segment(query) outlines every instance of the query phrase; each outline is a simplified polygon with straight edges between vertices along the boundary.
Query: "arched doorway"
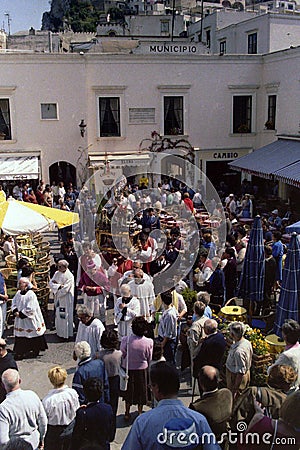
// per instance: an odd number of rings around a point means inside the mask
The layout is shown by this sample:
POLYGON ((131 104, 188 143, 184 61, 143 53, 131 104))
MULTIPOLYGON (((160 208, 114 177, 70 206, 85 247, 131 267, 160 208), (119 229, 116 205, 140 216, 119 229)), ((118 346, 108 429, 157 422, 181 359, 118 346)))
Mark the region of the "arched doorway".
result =
POLYGON ((58 161, 50 166, 49 168, 49 172, 50 184, 54 181, 57 183, 61 181, 63 181, 65 185, 69 184, 70 182, 74 185, 78 184, 77 183, 76 176, 76 169, 72 164, 65 161, 58 161))

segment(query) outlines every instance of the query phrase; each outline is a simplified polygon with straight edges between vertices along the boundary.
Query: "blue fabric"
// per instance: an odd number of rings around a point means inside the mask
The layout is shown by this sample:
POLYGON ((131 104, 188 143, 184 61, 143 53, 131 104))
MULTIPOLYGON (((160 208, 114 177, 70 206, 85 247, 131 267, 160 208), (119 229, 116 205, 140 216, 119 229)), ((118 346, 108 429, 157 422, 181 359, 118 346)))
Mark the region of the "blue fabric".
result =
POLYGON ((276 241, 278 242, 274 242, 272 246, 272 256, 275 258, 277 266, 276 269, 276 279, 277 281, 281 281, 282 279, 282 258, 284 253, 284 249, 283 245, 281 241, 276 241))
POLYGON ((204 312, 204 314, 202 314, 206 317, 210 319, 212 319, 212 311, 210 307, 208 306, 206 306, 204 312))
MULTIPOLYGON (((235 169, 239 169, 255 175, 270 179, 274 173, 276 178, 286 182, 287 174, 291 172, 291 168, 295 163, 299 161, 299 155, 300 143, 298 140, 288 139, 279 139, 278 140, 258 149, 254 152, 241 157, 229 163, 229 166, 235 169)), ((299 175, 293 174, 293 179, 299 182, 299 175)))
POLYGON ((258 215, 254 220, 247 247, 242 271, 238 291, 238 296, 242 298, 247 299, 253 302, 262 302, 264 299, 264 284, 265 262, 264 248, 263 233, 261 219, 258 215))
POLYGON ((227 345, 226 341, 223 334, 218 331, 217 333, 209 335, 203 342, 199 351, 194 361, 194 371, 193 376, 198 375, 200 370, 203 366, 207 365, 215 367, 219 370, 221 369, 223 358, 227 345))
POLYGON ((264 330, 266 328, 266 324, 263 320, 257 319, 252 319, 252 320, 251 324, 252 328, 257 328, 261 330, 264 330))
POLYGON ((286 227, 285 231, 288 233, 296 232, 296 233, 300 234, 300 221, 297 222, 286 227))
POLYGON ((103 361, 99 359, 93 359, 89 358, 80 362, 76 371, 73 379, 72 388, 76 390, 78 394, 80 404, 87 404, 83 389, 84 380, 85 382, 88 378, 95 377, 100 379, 103 385, 103 394, 99 402, 110 403, 109 388, 109 383, 107 373, 105 369, 105 366, 103 361))
MULTIPOLYGON (((78 450, 82 448, 90 448, 97 443, 101 448, 110 449, 109 441, 111 441, 114 433, 114 427, 113 412, 111 406, 98 402, 93 402, 82 408, 79 408, 76 413, 75 424, 72 436, 71 446, 72 450, 78 450)), ((59 443, 56 447, 59 448, 59 443)))
POLYGON ((211 276, 209 280, 209 293, 215 296, 217 296, 224 295, 225 287, 225 277, 223 272, 218 266, 211 276))
MULTIPOLYGON (((200 444, 203 433, 212 433, 207 421, 203 415, 184 406, 180 400, 176 399, 164 399, 159 401, 158 406, 140 416, 135 420, 129 433, 122 447, 122 450, 160 450, 162 446, 157 439, 159 437, 163 442, 163 432, 165 425, 170 419, 179 418, 190 418, 194 421, 197 435, 200 437, 200 444)), ((220 448, 217 443, 212 443, 213 439, 208 442, 209 436, 206 436, 204 440, 203 447, 204 450, 219 450, 220 448)), ((183 445, 179 448, 186 448, 183 445)))
POLYGON ((0 294, 3 295, 5 294, 4 285, 5 287, 5 280, 1 272, 0 273, 0 294))
POLYGON ((281 331, 281 327, 286 319, 292 319, 299 321, 300 284, 300 244, 299 237, 296 233, 292 235, 289 245, 284 267, 279 299, 277 307, 274 329, 276 335, 282 338, 281 331))

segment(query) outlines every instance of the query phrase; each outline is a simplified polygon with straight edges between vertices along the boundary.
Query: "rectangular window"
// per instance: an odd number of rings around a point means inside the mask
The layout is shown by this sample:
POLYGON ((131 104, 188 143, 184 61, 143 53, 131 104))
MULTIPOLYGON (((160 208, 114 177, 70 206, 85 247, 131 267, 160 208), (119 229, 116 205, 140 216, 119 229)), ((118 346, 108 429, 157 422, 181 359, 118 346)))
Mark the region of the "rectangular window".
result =
POLYGON ((10 140, 12 139, 11 134, 11 127, 10 108, 9 99, 5 98, 4 99, 0 99, 0 139, 3 140, 10 140))
POLYGON ((57 104, 55 103, 42 103, 41 106, 41 118, 44 120, 53 120, 58 119, 57 110, 57 104))
POLYGON ((222 41, 220 41, 220 53, 225 54, 226 54, 226 40, 222 41))
POLYGON ((169 26, 170 22, 168 21, 161 21, 161 32, 164 33, 169 33, 169 26))
POLYGON ((269 95, 268 98, 268 117, 267 121, 265 125, 267 129, 274 130, 275 130, 276 112, 276 106, 277 96, 275 95, 269 95))
POLYGON ((164 135, 184 135, 183 105, 183 96, 164 96, 164 135))
POLYGON ((211 30, 206 30, 206 44, 207 48, 210 48, 211 46, 211 30))
POLYGON ((257 54, 257 33, 253 33, 248 35, 248 54, 257 54))
POLYGON ((252 127, 251 128, 252 114, 252 95, 239 96, 241 95, 237 95, 233 97, 233 133, 251 133, 252 127))
POLYGON ((121 136, 120 121, 120 97, 100 97, 99 100, 100 127, 100 137, 108 137, 121 136))

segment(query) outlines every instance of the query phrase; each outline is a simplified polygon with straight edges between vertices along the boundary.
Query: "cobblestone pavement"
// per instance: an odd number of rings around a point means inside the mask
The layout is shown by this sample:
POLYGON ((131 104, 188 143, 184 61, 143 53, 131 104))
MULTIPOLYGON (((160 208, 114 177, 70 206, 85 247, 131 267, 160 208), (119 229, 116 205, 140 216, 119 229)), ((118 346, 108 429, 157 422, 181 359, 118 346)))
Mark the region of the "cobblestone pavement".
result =
MULTIPOLYGON (((36 392, 42 399, 52 387, 48 379, 47 374, 48 370, 55 365, 61 365, 66 368, 68 375, 67 384, 71 387, 74 371, 75 373, 76 365, 72 358, 74 344, 74 340, 66 342, 57 337, 54 331, 47 329, 46 338, 49 349, 36 359, 19 361, 18 364, 23 389, 30 389, 36 392)), ((124 402, 120 398, 117 416, 117 430, 114 442, 110 445, 112 450, 120 449, 129 431, 131 425, 137 416, 136 406, 132 406, 132 418, 130 422, 124 421, 124 402)), ((180 398, 188 407, 192 397, 187 393, 190 388, 190 377, 189 368, 181 374, 181 383, 180 398)), ((57 232, 44 233, 44 240, 51 242, 51 254, 59 253, 60 244, 57 237, 57 232)), ((13 347, 13 331, 11 326, 5 334, 10 349, 13 347)), ((108 311, 107 325, 113 325, 113 311, 112 304, 108 311)), ((49 306, 49 318, 53 317, 53 304, 50 297, 49 306)), ((144 409, 146 412, 149 408, 145 406, 144 409)))

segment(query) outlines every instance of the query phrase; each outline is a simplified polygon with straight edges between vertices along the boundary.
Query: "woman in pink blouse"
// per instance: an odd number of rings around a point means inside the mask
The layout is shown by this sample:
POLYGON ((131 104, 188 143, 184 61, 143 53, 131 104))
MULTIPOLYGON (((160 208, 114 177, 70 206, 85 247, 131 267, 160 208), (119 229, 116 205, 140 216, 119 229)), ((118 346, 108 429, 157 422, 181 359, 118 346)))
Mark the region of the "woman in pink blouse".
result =
POLYGON ((125 414, 124 419, 129 420, 130 418, 130 409, 131 405, 138 404, 138 413, 142 414, 143 407, 147 402, 147 382, 148 366, 152 358, 153 344, 152 339, 144 337, 148 324, 144 317, 135 317, 132 322, 132 336, 123 337, 121 342, 122 360, 121 365, 125 370, 128 357, 128 371, 129 377, 127 390, 122 392, 123 398, 125 401, 125 414))

